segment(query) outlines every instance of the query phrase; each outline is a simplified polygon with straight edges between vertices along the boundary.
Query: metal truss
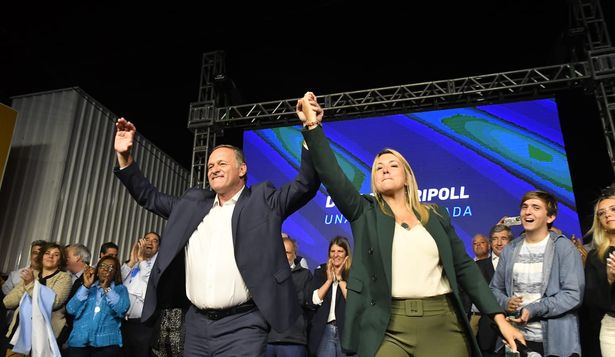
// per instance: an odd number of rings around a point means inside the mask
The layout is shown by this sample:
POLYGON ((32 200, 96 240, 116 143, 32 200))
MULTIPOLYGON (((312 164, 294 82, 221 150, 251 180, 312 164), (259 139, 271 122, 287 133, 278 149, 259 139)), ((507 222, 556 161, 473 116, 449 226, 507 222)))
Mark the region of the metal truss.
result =
MULTIPOLYGON (((570 3, 573 23, 569 31, 571 35, 585 34, 586 40, 583 47, 585 61, 575 61, 576 53, 571 63, 452 79, 324 95, 319 97, 327 114, 327 121, 437 109, 459 106, 483 104, 550 96, 561 90, 581 87, 593 91, 597 101, 613 170, 615 170, 615 50, 611 45, 599 0, 575 0, 570 3)), ((188 125, 195 134, 191 180, 192 185, 206 186, 206 167, 209 150, 215 146, 216 136, 221 134, 225 128, 263 128, 299 124, 294 110, 297 98, 228 107, 228 99, 216 83, 224 82, 224 55, 220 51, 204 54, 199 101, 191 104, 188 125)))
POLYGON ((571 3, 571 8, 573 15, 573 21, 576 22, 574 29, 580 29, 580 31, 585 31, 586 36, 585 49, 587 52, 603 49, 610 48, 611 44, 607 26, 605 22, 601 5, 599 0, 577 0, 571 3))
MULTIPOLYGON (((588 62, 573 63, 454 79, 340 93, 319 96, 327 113, 328 120, 348 119, 380 114, 390 114, 467 105, 489 103, 549 96, 559 90, 574 88, 582 85, 591 78, 588 62)), ((218 108, 213 105, 213 101, 204 101, 191 104, 189 126, 195 133, 191 184, 204 187, 206 183, 206 163, 210 148, 215 147, 215 137, 225 128, 260 128, 299 124, 295 111, 296 98, 283 100, 218 108)))
POLYGON ((597 106, 599 111, 604 133, 608 152, 612 167, 615 173, 615 126, 614 122, 615 116, 615 48, 609 48, 599 51, 590 51, 590 56, 589 60, 592 77, 592 89, 597 102, 597 106))
MULTIPOLYGON (((212 109, 212 113, 201 113, 201 117, 212 116, 213 118, 213 108, 220 106, 225 97, 222 92, 217 90, 216 79, 226 72, 225 55, 222 51, 209 52, 204 54, 202 60, 201 74, 198 99, 202 106, 207 108, 212 109)), ((215 145, 216 136, 215 131, 211 126, 198 128, 190 126, 190 121, 188 127, 194 132, 194 136, 190 182, 190 186, 198 185, 205 188, 206 169, 208 153, 215 145)))
POLYGON ((611 42, 599 0, 577 0, 571 3, 571 8, 574 18, 576 28, 581 28, 585 30, 585 46, 591 77, 591 89, 595 96, 605 137, 606 145, 612 168, 615 173, 615 127, 614 123, 615 115, 615 48, 612 47, 611 42))
MULTIPOLYGON (((415 111, 472 104, 545 96, 559 90, 576 87, 591 78, 587 62, 573 63, 454 79, 428 82, 324 95, 319 97, 324 105, 328 120, 353 118, 368 115, 415 111)), ((190 127, 211 127, 254 128, 298 124, 298 120, 295 113, 295 106, 297 98, 220 108, 213 108, 207 103, 193 103, 190 110, 190 127)))

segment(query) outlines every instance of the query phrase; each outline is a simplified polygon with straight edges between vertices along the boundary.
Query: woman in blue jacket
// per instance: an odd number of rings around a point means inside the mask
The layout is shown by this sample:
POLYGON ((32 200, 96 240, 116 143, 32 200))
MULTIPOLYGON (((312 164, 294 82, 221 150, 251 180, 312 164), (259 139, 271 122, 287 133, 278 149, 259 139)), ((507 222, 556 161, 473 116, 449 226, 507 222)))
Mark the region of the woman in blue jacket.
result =
POLYGON ((120 330, 121 322, 129 307, 129 297, 126 287, 122 284, 120 266, 118 259, 108 256, 101 259, 96 268, 88 267, 83 274, 83 284, 67 305, 67 312, 74 316, 73 328, 68 339, 69 357, 104 356, 119 356, 122 339, 120 330))

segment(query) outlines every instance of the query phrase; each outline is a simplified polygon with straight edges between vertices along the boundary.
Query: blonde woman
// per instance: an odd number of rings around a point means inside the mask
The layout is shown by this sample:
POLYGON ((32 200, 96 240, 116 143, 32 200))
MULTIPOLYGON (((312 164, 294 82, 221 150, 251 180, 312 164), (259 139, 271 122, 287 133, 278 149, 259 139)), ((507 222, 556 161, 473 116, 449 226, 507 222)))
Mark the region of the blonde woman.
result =
POLYGON ((597 347, 599 342, 600 350, 603 357, 610 357, 615 356, 615 297, 613 290, 615 279, 615 237, 615 192, 608 188, 595 204, 594 211, 593 224, 587 234, 593 236, 594 248, 588 254, 585 269, 585 277, 586 281, 584 299, 585 310, 583 318, 585 327, 582 331, 584 341, 592 341, 584 344, 583 355, 598 355, 597 347), (598 336, 594 335, 592 331, 599 332, 598 336))
POLYGON ((514 338, 524 341, 521 333, 510 325, 473 260, 468 256, 463 243, 456 234, 446 211, 434 205, 421 204, 418 199, 417 183, 410 165, 400 153, 392 149, 383 149, 374 159, 371 178, 373 195, 359 193, 342 171, 320 125, 322 111, 313 93, 308 92, 297 104, 297 113, 305 128, 303 132, 316 171, 339 210, 350 221, 354 242, 354 262, 347 281, 346 319, 342 342, 346 349, 357 352, 361 356, 447 356, 460 357, 481 355, 460 300, 459 286, 463 287, 479 310, 493 318, 502 333, 515 350, 514 338))

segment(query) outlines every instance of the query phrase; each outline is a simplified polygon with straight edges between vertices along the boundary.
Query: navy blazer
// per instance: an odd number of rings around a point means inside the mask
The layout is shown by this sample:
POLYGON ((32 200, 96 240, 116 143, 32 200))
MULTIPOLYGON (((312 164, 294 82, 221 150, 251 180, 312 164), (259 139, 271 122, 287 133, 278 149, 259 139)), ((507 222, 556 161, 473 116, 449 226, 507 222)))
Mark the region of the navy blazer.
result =
MULTIPOLYGON (((244 189, 238 200, 232 215, 232 231, 236 264, 256 305, 272 328, 282 331, 296 321, 300 313, 300 309, 281 237, 281 225, 284 220, 314 197, 320 185, 307 151, 302 147, 301 164, 298 176, 292 181, 277 189, 268 181, 244 189)), ((176 273, 165 274, 167 269, 179 254, 184 254, 184 248, 192 234, 212 207, 216 193, 212 191, 199 188, 188 189, 180 198, 159 192, 143 175, 137 165, 134 163, 123 169, 116 168, 115 173, 139 205, 168 220, 162 235, 156 266, 151 272, 142 314, 142 321, 149 324, 156 318, 158 306, 156 290, 168 279, 182 279, 183 271, 175 269, 176 273)), ((185 289, 177 289, 175 292, 177 300, 185 298, 185 289)))

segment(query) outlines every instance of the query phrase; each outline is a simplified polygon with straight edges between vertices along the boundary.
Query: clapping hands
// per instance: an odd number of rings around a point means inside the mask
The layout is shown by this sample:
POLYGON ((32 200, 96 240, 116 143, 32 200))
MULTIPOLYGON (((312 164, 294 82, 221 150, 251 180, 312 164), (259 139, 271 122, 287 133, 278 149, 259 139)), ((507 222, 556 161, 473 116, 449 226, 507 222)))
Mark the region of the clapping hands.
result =
POLYGON ((327 280, 335 282, 338 282, 343 280, 342 274, 346 265, 347 259, 348 261, 348 256, 345 256, 339 267, 335 267, 333 263, 333 260, 330 258, 327 263, 327 280))
POLYGON ((95 275, 96 271, 94 267, 88 266, 84 269, 84 271, 82 277, 84 286, 89 289, 94 282, 95 280, 95 275))
POLYGON ((133 245, 131 252, 130 259, 128 263, 128 265, 132 268, 134 265, 139 263, 145 259, 144 257, 144 253, 143 246, 145 243, 145 238, 139 238, 133 245))
POLYGON ((615 253, 611 252, 607 257, 606 262, 607 268, 606 266, 607 271, 607 275, 608 283, 612 286, 615 281, 615 253))
POLYGON ((24 281, 24 285, 28 285, 30 283, 34 280, 34 274, 32 269, 28 267, 29 268, 25 268, 20 271, 20 276, 23 281, 24 281))

